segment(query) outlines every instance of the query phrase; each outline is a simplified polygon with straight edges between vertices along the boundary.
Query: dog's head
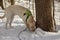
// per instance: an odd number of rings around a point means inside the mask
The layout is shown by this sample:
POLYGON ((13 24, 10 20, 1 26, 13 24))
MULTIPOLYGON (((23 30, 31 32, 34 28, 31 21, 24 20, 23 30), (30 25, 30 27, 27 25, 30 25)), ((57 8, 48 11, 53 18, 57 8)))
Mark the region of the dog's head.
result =
POLYGON ((31 31, 35 31, 36 27, 35 26, 35 22, 33 16, 32 15, 28 17, 30 18, 27 19, 26 25, 27 23, 27 28, 31 31))

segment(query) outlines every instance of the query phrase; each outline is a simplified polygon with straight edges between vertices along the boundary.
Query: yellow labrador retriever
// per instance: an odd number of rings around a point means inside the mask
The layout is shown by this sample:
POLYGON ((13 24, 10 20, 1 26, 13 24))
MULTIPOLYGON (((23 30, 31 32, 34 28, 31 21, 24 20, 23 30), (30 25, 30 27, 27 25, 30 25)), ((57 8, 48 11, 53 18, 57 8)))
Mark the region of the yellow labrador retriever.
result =
POLYGON ((18 15, 21 19, 22 17, 22 19, 27 26, 27 27, 30 31, 34 31, 35 29, 35 22, 30 10, 28 10, 28 9, 18 5, 12 5, 4 9, 5 13, 5 15, 1 17, 0 18, 2 18, 6 17, 7 18, 6 27, 7 28, 11 28, 12 27, 11 24, 15 15, 18 15))

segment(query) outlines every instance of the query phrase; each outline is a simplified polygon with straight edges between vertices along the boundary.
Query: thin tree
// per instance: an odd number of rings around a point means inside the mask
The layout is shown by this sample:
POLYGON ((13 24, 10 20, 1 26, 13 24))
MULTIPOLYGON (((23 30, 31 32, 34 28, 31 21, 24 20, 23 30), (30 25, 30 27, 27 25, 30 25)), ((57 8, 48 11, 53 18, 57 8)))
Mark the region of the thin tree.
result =
POLYGON ((9 0, 11 1, 11 5, 14 5, 15 3, 15 1, 13 0, 9 0))
POLYGON ((2 9, 4 9, 3 2, 3 0, 0 0, 0 5, 2 9))

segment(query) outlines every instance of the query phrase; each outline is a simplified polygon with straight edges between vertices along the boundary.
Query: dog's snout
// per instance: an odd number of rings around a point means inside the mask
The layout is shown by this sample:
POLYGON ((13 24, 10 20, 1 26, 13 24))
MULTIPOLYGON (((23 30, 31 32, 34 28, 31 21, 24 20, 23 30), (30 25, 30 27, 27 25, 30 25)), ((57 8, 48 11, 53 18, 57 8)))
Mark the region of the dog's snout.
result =
POLYGON ((32 30, 34 33, 35 30, 36 29, 32 30))
POLYGON ((32 31, 35 31, 37 29, 35 27, 31 27, 32 31))

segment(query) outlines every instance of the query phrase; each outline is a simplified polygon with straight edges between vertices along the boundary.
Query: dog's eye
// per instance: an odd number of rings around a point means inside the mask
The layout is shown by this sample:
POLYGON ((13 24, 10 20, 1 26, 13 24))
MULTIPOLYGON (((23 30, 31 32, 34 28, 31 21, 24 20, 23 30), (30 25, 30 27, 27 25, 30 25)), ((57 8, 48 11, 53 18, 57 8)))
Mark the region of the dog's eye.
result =
POLYGON ((23 14, 26 15, 26 13, 23 14))

